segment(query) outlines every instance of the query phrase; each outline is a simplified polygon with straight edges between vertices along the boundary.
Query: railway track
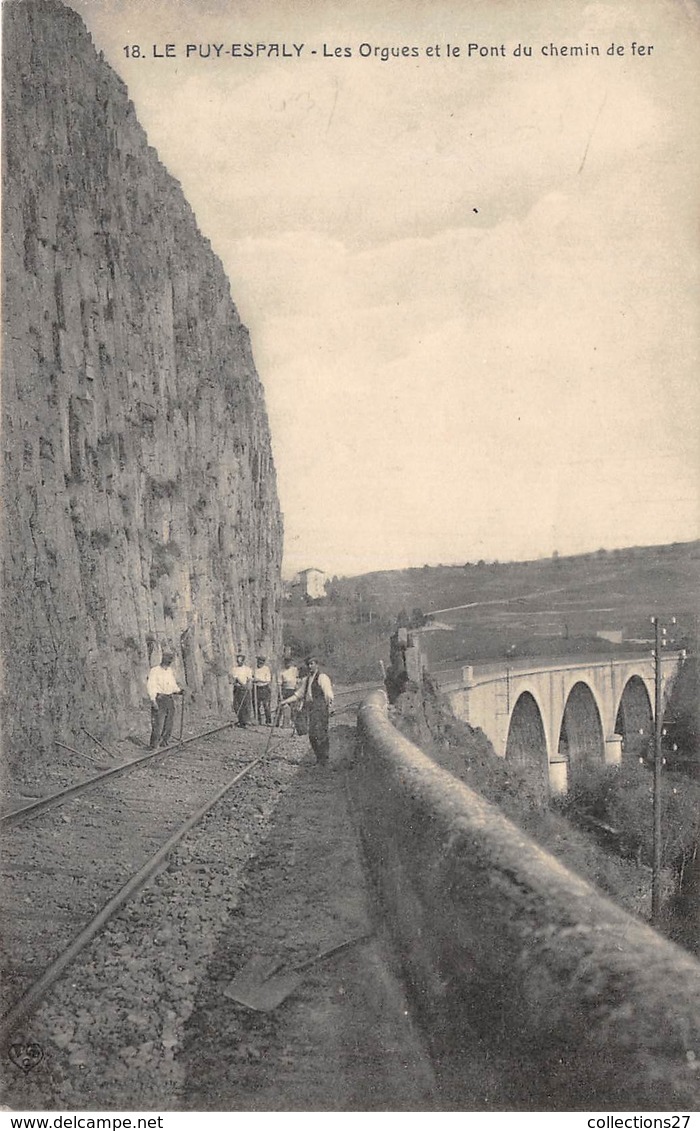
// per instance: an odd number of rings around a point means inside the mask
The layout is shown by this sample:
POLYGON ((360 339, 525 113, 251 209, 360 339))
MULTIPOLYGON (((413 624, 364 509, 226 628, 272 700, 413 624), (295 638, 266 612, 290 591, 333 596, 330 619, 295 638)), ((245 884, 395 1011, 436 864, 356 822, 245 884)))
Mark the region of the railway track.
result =
MULTIPOLYGON (((275 805, 281 787, 307 749, 306 740, 293 738, 288 729, 249 726, 244 732, 230 723, 205 730, 159 751, 149 751, 7 812, 0 820, 0 832, 4 833, 1 879, 2 888, 4 975, 0 997, 0 1047, 7 1048, 57 981, 114 916, 125 916, 125 907, 164 866, 176 847, 218 806, 228 803, 235 815, 248 808, 256 821, 275 805), (237 788, 245 790, 245 799, 236 794, 237 788)), ((347 688, 338 690, 335 714, 349 723, 365 689, 347 688)), ((244 831, 243 844, 251 839, 244 831)))
POLYGON ((15 825, 39 815, 46 810, 62 804, 71 798, 100 785, 108 779, 122 776, 142 767, 190 744, 232 728, 233 724, 229 723, 183 740, 117 764, 79 781, 29 803, 11 810, 0 817, 0 834, 15 825))
MULTIPOLYGON (((117 778, 144 767, 191 744, 228 730, 233 730, 235 724, 230 722, 176 742, 171 742, 168 746, 116 764, 53 792, 10 810, 0 816, 0 835, 16 825, 40 815, 47 810, 63 804, 71 798, 100 786, 107 780, 117 778)), ((339 703, 337 715, 356 709, 362 697, 357 688, 339 690, 336 698, 339 703)), ((253 725, 247 728, 248 733, 259 733, 260 728, 253 725)), ((273 728, 273 734, 282 737, 277 728, 273 728)), ((265 728, 263 734, 270 735, 270 730, 265 728)))
MULTIPOLYGON (((364 960, 359 960, 357 992, 345 981, 316 984, 310 1002, 320 1038, 309 1045, 310 1035, 293 1017, 305 994, 290 1007, 294 1038, 276 1030, 267 1016, 254 1016, 221 993, 235 972, 255 953, 285 957, 288 964, 317 951, 319 940, 353 931, 365 914, 364 897, 349 873, 356 853, 354 835, 343 823, 343 777, 353 767, 353 710, 359 696, 341 692, 337 697, 330 768, 316 766, 308 740, 273 733, 267 758, 262 756, 270 733, 222 732, 203 740, 207 749, 195 758, 199 743, 192 743, 187 758, 188 771, 202 774, 229 746, 230 764, 246 756, 245 775, 235 785, 230 774, 222 787, 232 786, 201 819, 193 808, 191 829, 180 841, 160 844, 151 880, 120 906, 71 963, 71 951, 60 956, 58 981, 50 984, 54 969, 37 981, 35 1012, 13 1011, 11 1042, 38 1055, 29 1073, 5 1063, 4 1102, 10 1110, 120 1110, 126 1102, 144 1110, 186 1110, 193 1106, 191 1071, 206 1082, 207 1063, 237 1070, 227 1082, 235 1109, 249 1076, 253 1100, 261 1081, 250 1074, 257 1063, 276 1081, 283 1097, 294 1078, 318 1091, 330 1075, 344 1078, 346 1054, 337 1039, 327 1041, 329 1021, 341 1017, 354 1050, 355 1032, 385 1032, 388 1003, 382 948, 372 958, 373 991, 369 994, 364 960), (284 800, 272 827, 271 810, 289 785, 284 800), (207 992, 221 1009, 210 1013, 207 992), (232 739, 246 748, 232 751, 232 739)), ((58 822, 102 801, 103 789, 92 789, 7 832, 6 844, 58 822)), ((109 782, 111 792, 142 786, 186 764, 182 752, 109 782)), ((405 1071, 403 1044, 407 1022, 402 998, 389 1042, 389 1066, 377 1055, 389 1088, 395 1090, 394 1061, 405 1071)), ((227 1087, 223 1079, 209 1088, 212 1103, 227 1087)), ((363 1095, 366 1081, 360 1064, 359 1093, 363 1095)), ((374 1064, 376 1036, 367 1053, 374 1064)), ((96 825, 81 830, 94 835, 96 825)), ((172 791, 163 790, 164 805, 172 791)))
POLYGON ((2 885, 4 972, 1 997, 0 1038, 5 1045, 63 972, 103 927, 157 872, 175 846, 217 805, 238 786, 246 788, 245 803, 262 812, 270 789, 270 767, 264 761, 274 759, 279 747, 294 741, 270 728, 232 730, 229 724, 189 738, 186 743, 136 758, 5 815, 1 878, 2 885))

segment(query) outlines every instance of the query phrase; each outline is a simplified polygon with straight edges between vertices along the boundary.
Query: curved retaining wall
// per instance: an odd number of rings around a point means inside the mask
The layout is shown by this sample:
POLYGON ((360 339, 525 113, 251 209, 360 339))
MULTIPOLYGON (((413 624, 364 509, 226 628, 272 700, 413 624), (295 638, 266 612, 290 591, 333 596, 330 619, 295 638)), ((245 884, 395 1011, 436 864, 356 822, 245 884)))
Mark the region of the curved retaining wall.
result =
POLYGON ((358 711, 358 760, 352 786, 365 852, 438 1063, 448 1069, 477 1039, 502 1065, 510 1107, 546 1110, 694 1111, 700 1108, 700 963, 622 910, 540 848, 481 797, 443 770, 390 725, 384 692, 374 692, 358 711))

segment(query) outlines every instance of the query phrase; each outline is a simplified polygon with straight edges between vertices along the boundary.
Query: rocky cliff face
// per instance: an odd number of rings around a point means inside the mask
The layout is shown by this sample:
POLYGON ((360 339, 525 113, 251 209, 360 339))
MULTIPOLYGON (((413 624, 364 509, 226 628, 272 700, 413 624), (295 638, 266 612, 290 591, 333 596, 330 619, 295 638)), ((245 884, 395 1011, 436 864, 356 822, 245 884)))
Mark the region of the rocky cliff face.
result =
POLYGON ((97 54, 79 16, 55 0, 11 0, 4 4, 4 192, 3 196, 4 336, 3 423, 4 572, 3 576, 4 740, 9 753, 47 751, 55 738, 70 739, 83 724, 103 735, 120 726, 144 730, 144 683, 151 658, 165 642, 175 647, 178 673, 193 694, 214 708, 230 704, 227 672, 238 647, 276 649, 282 528, 264 399, 245 326, 240 322, 221 264, 200 232, 179 185, 162 166, 137 121, 124 84, 97 54))

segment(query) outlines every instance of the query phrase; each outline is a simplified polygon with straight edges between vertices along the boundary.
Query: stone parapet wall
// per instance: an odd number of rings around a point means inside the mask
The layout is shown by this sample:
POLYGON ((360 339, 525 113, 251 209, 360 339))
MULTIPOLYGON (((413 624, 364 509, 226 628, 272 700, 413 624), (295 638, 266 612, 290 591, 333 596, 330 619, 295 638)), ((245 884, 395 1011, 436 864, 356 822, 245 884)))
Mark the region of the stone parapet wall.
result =
POLYGON ((437 1060, 447 1072, 474 1040, 482 1042, 500 1064, 509 1107, 536 1110, 697 1111, 700 1094, 700 963, 621 910, 539 848, 486 801, 436 765, 390 725, 385 695, 378 691, 367 698, 358 713, 359 747, 351 788, 365 852, 419 1012, 437 1060))

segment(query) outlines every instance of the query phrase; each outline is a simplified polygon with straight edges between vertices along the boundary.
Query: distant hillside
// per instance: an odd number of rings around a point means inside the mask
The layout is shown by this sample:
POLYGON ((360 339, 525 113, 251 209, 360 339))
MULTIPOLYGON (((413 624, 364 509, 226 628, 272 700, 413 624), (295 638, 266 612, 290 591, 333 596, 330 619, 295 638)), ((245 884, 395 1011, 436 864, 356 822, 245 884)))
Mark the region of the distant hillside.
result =
POLYGON ((638 603, 644 603, 643 616, 657 608, 660 615, 677 615, 677 603, 696 608, 700 565, 700 541, 606 551, 568 557, 556 556, 541 560, 505 563, 489 562, 467 563, 463 566, 441 566, 369 573, 359 577, 333 579, 342 594, 361 589, 366 598, 377 603, 380 609, 421 607, 427 613, 469 603, 555 593, 560 597, 563 588, 568 596, 566 604, 571 605, 572 590, 595 589, 604 593, 614 611, 619 611, 627 617, 638 615, 638 603))
POLYGON ((423 632, 424 647, 434 666, 465 659, 476 661, 501 657, 507 652, 519 655, 545 655, 585 652, 609 653, 646 647, 652 636, 650 616, 657 615, 669 624, 669 640, 695 651, 697 647, 700 568, 700 541, 659 546, 642 547, 516 563, 467 563, 463 566, 440 566, 371 573, 351 578, 334 578, 328 588, 328 601, 318 607, 285 610, 285 636, 297 646, 312 638, 330 662, 337 649, 343 653, 343 669, 357 651, 353 672, 360 672, 365 658, 375 675, 382 636, 399 624, 418 624, 435 613, 435 622, 450 627, 423 632))

